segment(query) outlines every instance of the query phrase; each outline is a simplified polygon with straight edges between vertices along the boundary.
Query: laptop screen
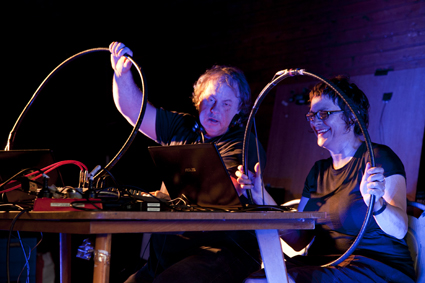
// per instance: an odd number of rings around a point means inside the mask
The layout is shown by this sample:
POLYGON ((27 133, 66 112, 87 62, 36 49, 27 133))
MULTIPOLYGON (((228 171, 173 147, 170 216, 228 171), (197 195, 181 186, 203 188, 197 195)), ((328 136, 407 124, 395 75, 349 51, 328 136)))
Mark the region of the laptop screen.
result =
POLYGON ((148 148, 155 165, 167 189, 171 199, 179 198, 188 199, 190 204, 195 204, 201 206, 211 207, 230 206, 242 206, 237 192, 233 184, 229 174, 214 143, 206 143, 204 144, 199 144, 168 146, 154 146, 148 148))

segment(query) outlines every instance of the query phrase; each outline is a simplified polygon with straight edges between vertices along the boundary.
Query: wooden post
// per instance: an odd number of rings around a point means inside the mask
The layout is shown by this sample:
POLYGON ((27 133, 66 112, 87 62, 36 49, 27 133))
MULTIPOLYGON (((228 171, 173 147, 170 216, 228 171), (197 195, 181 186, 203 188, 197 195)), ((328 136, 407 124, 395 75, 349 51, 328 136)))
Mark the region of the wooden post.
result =
POLYGON ((96 237, 95 249, 94 254, 94 266, 93 279, 93 283, 109 283, 110 260, 111 252, 111 244, 112 234, 98 234, 96 237))
POLYGON ((280 241, 280 238, 277 230, 272 229, 270 230, 256 230, 256 234, 260 249, 266 275, 267 281, 269 283, 289 283, 287 275, 286 267, 280 241))

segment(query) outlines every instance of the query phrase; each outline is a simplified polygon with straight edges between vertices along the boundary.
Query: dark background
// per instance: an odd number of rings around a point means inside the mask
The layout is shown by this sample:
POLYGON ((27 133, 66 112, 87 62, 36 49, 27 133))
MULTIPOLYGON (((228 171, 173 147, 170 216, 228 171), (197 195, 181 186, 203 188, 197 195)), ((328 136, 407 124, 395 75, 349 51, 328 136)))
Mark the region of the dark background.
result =
MULTIPOLYGON (((214 64, 226 64, 238 66, 245 72, 255 98, 278 70, 293 68, 304 68, 325 77, 343 73, 352 75, 370 74, 379 69, 393 69, 419 68, 425 66, 425 1, 368 1, 364 0, 342 1, 235 1, 214 0, 206 1, 181 0, 177 1, 121 1, 116 3, 100 1, 63 1, 39 0, 8 3, 3 13, 10 16, 6 21, 3 44, 3 84, 0 139, 0 146, 4 147, 8 134, 19 115, 39 85, 55 67, 68 58, 84 50, 107 46, 113 41, 122 41, 134 51, 134 58, 144 70, 149 101, 158 107, 197 114, 191 102, 192 85, 203 72, 214 64)), ((12 149, 52 148, 57 160, 76 159, 86 164, 90 170, 99 164, 103 166, 119 151, 132 129, 115 108, 112 98, 112 73, 108 52, 103 51, 85 55, 69 63, 54 75, 42 90, 19 128, 12 149)), ((139 134, 134 144, 112 171, 121 182, 150 187, 158 184, 145 146, 155 144, 139 134)), ((274 100, 272 92, 259 111, 258 128, 262 143, 266 148, 274 100)), ((67 185, 75 185, 77 172, 65 181, 67 185)))
MULTIPOLYGON (((7 55, 8 65, 7 90, 3 95, 3 102, 1 144, 5 145, 8 133, 24 107, 39 85, 56 66, 75 54, 91 48, 106 47, 113 41, 122 41, 134 51, 134 58, 143 69, 149 99, 155 106, 196 114, 190 99, 193 84, 201 73, 216 63, 233 64, 212 50, 205 52, 194 50, 193 45, 208 44, 208 35, 220 20, 211 16, 207 11, 196 15, 188 3, 170 1, 140 4, 136 1, 114 4, 88 2, 28 1, 18 7, 19 13, 15 19, 11 39, 6 42, 6 52, 13 51, 7 55)), ((115 108, 112 98, 112 73, 108 52, 102 51, 81 56, 67 64, 53 76, 41 91, 18 130, 12 149, 53 148, 57 160, 74 159, 85 163, 91 171, 98 163, 103 166, 117 153, 128 137, 132 129, 115 108)), ((122 182, 149 187, 154 181, 152 176, 150 159, 145 146, 156 145, 141 134, 113 171, 122 182)), ((65 180, 66 185, 76 185, 78 169, 74 175, 65 180)), ((136 80, 140 80, 136 72, 136 80)))

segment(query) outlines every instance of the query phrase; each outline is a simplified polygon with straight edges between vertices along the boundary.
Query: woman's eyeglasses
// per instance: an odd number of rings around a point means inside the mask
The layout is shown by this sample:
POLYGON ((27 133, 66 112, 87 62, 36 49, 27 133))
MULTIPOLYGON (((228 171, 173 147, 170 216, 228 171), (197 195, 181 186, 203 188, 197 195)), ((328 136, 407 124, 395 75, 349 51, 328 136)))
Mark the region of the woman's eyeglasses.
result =
POLYGON ((339 112, 343 112, 343 110, 326 111, 320 110, 322 111, 313 112, 309 112, 306 114, 306 118, 308 122, 310 122, 314 121, 314 117, 316 117, 321 120, 325 120, 333 113, 339 112))

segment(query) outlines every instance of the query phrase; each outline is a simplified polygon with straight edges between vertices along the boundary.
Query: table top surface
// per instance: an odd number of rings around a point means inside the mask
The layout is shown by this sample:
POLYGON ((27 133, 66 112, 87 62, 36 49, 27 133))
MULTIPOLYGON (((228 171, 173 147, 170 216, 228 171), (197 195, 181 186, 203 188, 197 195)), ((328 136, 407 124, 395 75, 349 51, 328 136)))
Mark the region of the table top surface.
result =
MULTIPOLYGON (((18 219, 25 220, 75 220, 79 221, 92 220, 167 220, 246 220, 271 219, 269 220, 288 219, 314 219, 318 220, 326 218, 326 213, 322 212, 301 212, 261 211, 239 212, 185 212, 163 211, 156 212, 136 211, 35 211, 31 211, 22 214, 18 219)), ((13 219, 19 212, 14 211, 12 212, 0 212, 0 220, 13 219)))
MULTIPOLYGON (((20 231, 77 234, 131 233, 156 232, 210 231, 260 230, 265 229, 314 229, 315 224, 326 218, 326 213, 320 212, 286 212, 268 211, 246 212, 153 212, 131 211, 67 211, 51 212, 34 211, 20 214, 12 230, 20 231)), ((0 230, 9 230, 15 218, 20 212, 0 212, 0 230)))

